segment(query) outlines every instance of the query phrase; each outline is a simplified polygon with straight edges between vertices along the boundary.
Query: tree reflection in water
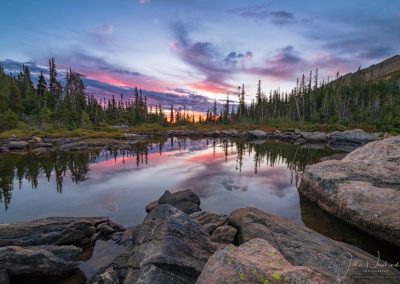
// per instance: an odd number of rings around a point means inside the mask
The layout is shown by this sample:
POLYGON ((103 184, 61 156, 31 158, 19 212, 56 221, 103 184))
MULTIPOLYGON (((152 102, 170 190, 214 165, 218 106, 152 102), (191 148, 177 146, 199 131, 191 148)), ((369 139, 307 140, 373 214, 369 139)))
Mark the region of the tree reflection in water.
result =
POLYGON ((166 152, 177 151, 186 151, 189 144, 191 146, 190 151, 202 150, 211 147, 214 159, 216 152, 221 151, 225 154, 225 162, 228 162, 228 157, 236 154, 236 170, 241 172, 245 155, 252 156, 254 161, 254 170, 256 174, 262 165, 267 165, 272 167, 277 164, 285 164, 292 172, 292 178, 308 164, 318 161, 322 157, 333 153, 328 150, 318 150, 304 149, 297 145, 278 143, 251 143, 241 140, 217 139, 182 139, 172 138, 133 144, 129 150, 94 150, 82 152, 61 152, 57 151, 38 156, 31 154, 25 154, 6 153, 0 155, 0 202, 4 203, 6 210, 9 206, 14 188, 21 188, 23 181, 30 183, 33 189, 38 188, 40 175, 46 177, 48 181, 54 176, 57 192, 62 193, 64 178, 69 177, 73 183, 78 184, 87 180, 91 164, 105 160, 121 158, 124 164, 127 157, 134 158, 137 167, 148 164, 149 153, 157 153, 161 155, 166 152))

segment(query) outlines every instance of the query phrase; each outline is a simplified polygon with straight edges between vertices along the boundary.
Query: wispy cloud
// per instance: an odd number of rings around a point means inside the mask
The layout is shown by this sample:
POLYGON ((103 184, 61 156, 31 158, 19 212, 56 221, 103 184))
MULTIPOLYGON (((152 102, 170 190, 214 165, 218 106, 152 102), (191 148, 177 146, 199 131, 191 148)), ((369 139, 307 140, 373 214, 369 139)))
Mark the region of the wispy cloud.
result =
POLYGON ((100 25, 89 31, 89 35, 96 41, 103 43, 107 43, 113 39, 112 36, 114 32, 114 26, 113 26, 109 24, 103 24, 105 25, 100 25))
POLYGON ((263 5, 254 5, 256 6, 251 6, 233 9, 228 10, 228 13, 235 14, 247 18, 251 18, 257 20, 266 20, 273 24, 277 26, 284 26, 295 23, 298 21, 295 17, 293 13, 283 10, 270 10, 267 6, 263 5))
POLYGON ((210 92, 223 93, 236 88, 227 82, 232 77, 230 76, 239 70, 235 65, 241 60, 251 59, 253 55, 252 52, 248 51, 244 53, 240 53, 233 51, 224 57, 216 46, 212 42, 198 41, 191 40, 186 27, 182 21, 177 21, 172 27, 176 40, 170 46, 171 50, 177 54, 182 60, 194 68, 205 77, 203 80, 190 84, 192 88, 198 89, 210 92))

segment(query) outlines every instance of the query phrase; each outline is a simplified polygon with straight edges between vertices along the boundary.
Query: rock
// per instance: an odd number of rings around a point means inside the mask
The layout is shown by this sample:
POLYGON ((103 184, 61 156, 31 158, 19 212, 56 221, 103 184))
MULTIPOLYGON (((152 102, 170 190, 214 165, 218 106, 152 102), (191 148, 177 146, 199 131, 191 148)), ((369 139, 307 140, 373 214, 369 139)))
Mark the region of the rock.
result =
POLYGON ((331 160, 341 160, 345 157, 346 157, 347 154, 345 153, 338 153, 336 154, 332 154, 334 155, 327 156, 320 158, 320 160, 321 162, 331 160))
POLYGON ((135 227, 128 227, 123 233, 121 237, 118 239, 117 243, 121 245, 128 245, 132 243, 133 235, 133 234, 135 227))
POLYGON ((9 142, 7 146, 9 148, 7 149, 14 150, 24 150, 28 148, 28 142, 22 141, 13 141, 9 142))
POLYGON ((301 147, 303 149, 320 150, 325 148, 325 144, 318 143, 320 144, 312 143, 304 143, 306 144, 302 144, 301 147))
POLYGON ((47 218, 24 222, 20 222, 12 224, 0 224, 0 246, 26 246, 49 245, 75 245, 81 247, 92 245, 91 240, 92 236, 98 231, 103 237, 106 232, 100 228, 106 225, 114 230, 111 231, 107 228, 110 234, 120 231, 122 227, 108 220, 108 218, 96 217, 50 217, 52 218, 47 218))
POLYGON ((124 134, 127 139, 132 140, 142 140, 146 138, 147 138, 147 136, 138 134, 130 133, 126 133, 124 134))
POLYGON ((7 147, 3 146, 1 147, 0 148, 0 153, 5 153, 9 152, 9 149, 7 147))
POLYGON ((301 145, 307 143, 307 140, 303 138, 299 138, 295 140, 294 143, 298 145, 301 145))
POLYGON ((118 271, 116 270, 112 267, 108 267, 105 271, 99 274, 94 276, 90 281, 90 283, 97 284, 113 284, 120 283, 119 278, 118 271))
POLYGON ((27 143, 41 143, 42 142, 42 138, 38 137, 32 137, 32 139, 27 143))
POLYGON ((317 143, 324 143, 327 139, 327 134, 324 132, 301 132, 300 134, 302 138, 306 139, 308 142, 317 143))
POLYGON ((399 247, 400 229, 400 136, 395 136, 370 143, 352 152, 340 161, 331 160, 306 167, 299 189, 300 193, 312 201, 316 202, 322 209, 329 213, 371 235, 391 243, 399 247))
POLYGON ((47 148, 42 147, 36 148, 31 152, 37 155, 43 154, 47 152, 48 151, 47 148))
POLYGON ((72 246, 53 246, 42 246, 28 247, 12 246, 0 247, 0 262, 3 269, 7 270, 10 275, 29 274, 60 275, 68 273, 76 269, 82 253, 82 249, 72 246))
POLYGON ((376 133, 367 133, 360 129, 356 129, 354 130, 347 130, 342 132, 336 131, 332 133, 329 134, 328 139, 328 144, 330 145, 341 144, 354 144, 359 146, 378 139, 380 134, 376 133))
POLYGON ((43 140, 39 137, 33 137, 32 139, 28 141, 28 144, 30 149, 34 149, 42 147, 47 148, 53 147, 53 144, 51 143, 47 143, 43 142, 43 140))
POLYGON ((128 272, 124 283, 194 283, 201 272, 207 260, 215 250, 215 246, 211 242, 208 237, 208 233, 195 221, 186 214, 176 208, 166 204, 167 205, 160 205, 148 214, 143 223, 134 230, 132 250, 128 262, 128 272))
POLYGON ((53 144, 49 143, 29 143, 29 147, 30 149, 43 148, 52 148, 53 146, 53 144))
POLYGON ((158 200, 157 200, 150 202, 145 208, 146 212, 148 213, 152 211, 154 209, 159 205, 158 202, 158 200))
POLYGON ((2 269, 1 271, 0 269, 0 283, 5 284, 10 284, 10 282, 9 275, 7 271, 2 269))
POLYGON ((72 143, 68 143, 61 146, 60 149, 63 151, 82 151, 88 149, 88 145, 84 142, 74 142, 72 143))
POLYGON ((200 200, 198 196, 192 191, 188 189, 189 190, 184 190, 171 193, 167 190, 157 201, 152 202, 146 206, 146 212, 150 212, 159 205, 169 204, 188 214, 196 212, 201 211, 200 204, 200 200))
POLYGON ((267 241, 280 252, 285 259, 293 265, 298 266, 305 266, 322 275, 329 280, 325 283, 336 283, 341 281, 344 283, 354 283, 356 279, 372 277, 376 279, 388 278, 388 283, 395 283, 400 275, 400 271, 390 267, 372 269, 368 270, 367 265, 371 266, 377 264, 377 258, 353 246, 333 240, 318 233, 308 228, 303 225, 297 224, 287 219, 270 214, 254 208, 244 208, 233 211, 229 217, 228 223, 238 229, 238 240, 240 245, 254 238, 260 238, 267 241))
POLYGON ((226 221, 228 216, 220 213, 213 212, 199 211, 201 212, 196 212, 189 215, 190 217, 194 219, 210 234, 218 227, 224 225, 226 221))
POLYGON ((288 262, 283 255, 268 242, 262 239, 256 238, 245 243, 238 247, 231 245, 217 251, 210 257, 196 283, 199 284, 261 283, 329 283, 322 275, 304 266, 295 266, 288 262))
POLYGON ((218 226, 211 234, 210 237, 211 241, 218 243, 229 244, 233 244, 237 233, 237 229, 229 225, 218 226))
POLYGON ((263 139, 267 137, 267 133, 263 131, 259 130, 251 130, 253 131, 248 131, 247 135, 248 135, 249 138, 258 139, 263 139))

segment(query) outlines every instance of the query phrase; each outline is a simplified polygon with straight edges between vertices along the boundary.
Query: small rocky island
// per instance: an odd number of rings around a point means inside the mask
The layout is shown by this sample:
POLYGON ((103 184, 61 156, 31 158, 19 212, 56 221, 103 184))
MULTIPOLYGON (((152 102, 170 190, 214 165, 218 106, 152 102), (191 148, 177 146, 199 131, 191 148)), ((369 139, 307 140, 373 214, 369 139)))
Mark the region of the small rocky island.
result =
MULTIPOLYGON (((87 257, 87 253, 98 240, 113 240, 125 248, 111 263, 100 269, 91 279, 75 279, 72 283, 160 283, 351 283, 398 283, 400 276, 398 264, 390 264, 354 246, 333 240, 303 225, 251 207, 236 209, 228 215, 201 210, 201 199, 191 190, 172 192, 167 191, 157 200, 146 206, 147 215, 140 225, 126 228, 106 218, 98 217, 87 218, 63 217, 48 218, 26 222, 0 225, 0 283, 8 284, 21 277, 56 277, 77 273, 79 263, 87 257)), ((400 227, 399 195, 400 183, 400 135, 372 142, 355 150, 341 160, 332 159, 306 167, 299 192, 329 213, 372 236, 399 247, 400 227)), ((340 145, 351 145, 361 134, 347 133, 347 141, 338 133, 325 136, 321 133, 298 133, 296 139, 340 145)), ((366 137, 367 141, 357 142, 362 145, 378 137, 366 137)))

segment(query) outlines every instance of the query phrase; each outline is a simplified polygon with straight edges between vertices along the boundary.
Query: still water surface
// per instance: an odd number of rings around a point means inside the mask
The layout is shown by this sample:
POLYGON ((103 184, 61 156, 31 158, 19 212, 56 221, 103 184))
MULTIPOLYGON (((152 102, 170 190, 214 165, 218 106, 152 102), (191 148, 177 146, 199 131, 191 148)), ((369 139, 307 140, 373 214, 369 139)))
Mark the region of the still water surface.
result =
POLYGON ((79 153, 67 153, 57 152, 44 156, 37 156, 9 154, 0 156, 0 222, 6 223, 52 216, 108 216, 113 220, 124 225, 140 224, 145 215, 145 205, 161 196, 164 191, 190 188, 201 198, 202 209, 228 213, 237 208, 251 206, 301 222, 299 195, 296 188, 297 174, 307 164, 318 161, 320 157, 331 154, 330 150, 312 150, 293 145, 272 143, 252 144, 239 141, 217 140, 173 140, 135 144, 130 151, 95 151, 79 153))

